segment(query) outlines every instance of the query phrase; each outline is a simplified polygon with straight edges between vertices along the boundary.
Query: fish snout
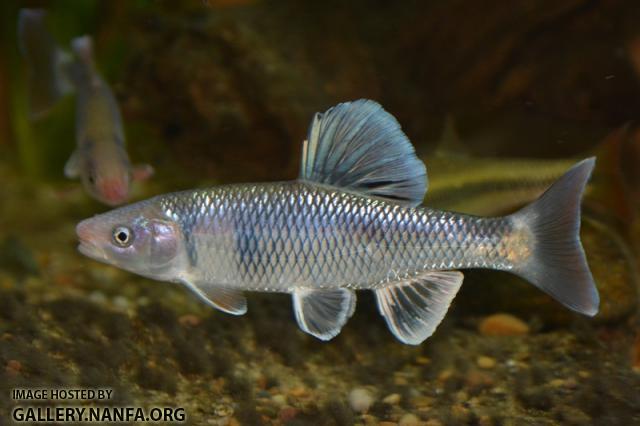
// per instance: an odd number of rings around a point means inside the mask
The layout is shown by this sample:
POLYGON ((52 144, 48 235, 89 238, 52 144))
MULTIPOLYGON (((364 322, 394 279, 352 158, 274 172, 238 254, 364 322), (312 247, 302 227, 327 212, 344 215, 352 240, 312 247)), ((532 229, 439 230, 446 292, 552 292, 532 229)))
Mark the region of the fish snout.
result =
POLYGON ((80 222, 76 227, 76 233, 79 240, 78 250, 83 254, 91 258, 99 260, 105 257, 104 254, 100 248, 98 243, 100 239, 99 233, 95 226, 93 219, 87 219, 80 222))

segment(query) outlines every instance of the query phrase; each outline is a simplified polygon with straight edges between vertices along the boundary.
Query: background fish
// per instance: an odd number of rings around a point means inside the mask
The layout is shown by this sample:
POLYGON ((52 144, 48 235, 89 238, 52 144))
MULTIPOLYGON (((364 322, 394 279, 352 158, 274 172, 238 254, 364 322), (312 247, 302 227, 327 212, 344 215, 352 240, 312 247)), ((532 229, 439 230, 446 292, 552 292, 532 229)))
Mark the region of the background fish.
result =
POLYGON ((151 278, 183 283, 213 307, 239 316, 247 311, 243 290, 292 293, 295 317, 302 330, 326 341, 336 336, 354 311, 357 289, 373 289, 378 307, 393 334, 405 344, 419 344, 434 332, 460 287, 464 275, 457 269, 484 268, 503 270, 520 275, 573 310, 591 316, 598 312, 599 298, 579 240, 580 199, 595 162, 592 158, 576 164, 534 203, 507 217, 484 218, 419 207, 427 188, 426 170, 396 120, 373 101, 363 100, 342 104, 314 117, 304 146, 299 180, 289 182, 231 185, 162 195, 85 220, 76 227, 82 254, 151 278))
POLYGON ((88 193, 98 200, 109 205, 119 205, 129 198, 131 181, 147 179, 154 171, 149 165, 132 166, 127 155, 122 120, 118 105, 111 89, 98 72, 94 62, 91 37, 87 36, 79 37, 71 41, 73 56, 61 49, 48 31, 45 24, 46 12, 40 9, 21 9, 18 21, 18 36, 21 49, 29 70, 29 86, 31 114, 35 119, 45 115, 60 97, 72 91, 76 92, 76 139, 77 147, 65 167, 65 175, 70 178, 79 177, 88 193))
POLYGON ((77 147, 65 167, 65 175, 71 178, 80 177, 87 191, 95 198, 109 205, 121 204, 128 199, 130 190, 130 181, 146 179, 154 171, 147 165, 132 167, 125 149, 125 139, 121 115, 115 98, 109 86, 98 73, 94 64, 91 38, 87 35, 72 40, 72 48, 77 60, 71 68, 71 74, 77 94, 76 123, 76 135, 77 147))
POLYGON ((68 79, 65 68, 71 63, 71 56, 57 45, 53 37, 47 29, 45 20, 46 12, 42 9, 21 9, 18 18, 18 35, 19 49, 27 64, 28 91, 30 115, 31 119, 37 119, 45 115, 60 98, 72 91, 72 86, 68 79))

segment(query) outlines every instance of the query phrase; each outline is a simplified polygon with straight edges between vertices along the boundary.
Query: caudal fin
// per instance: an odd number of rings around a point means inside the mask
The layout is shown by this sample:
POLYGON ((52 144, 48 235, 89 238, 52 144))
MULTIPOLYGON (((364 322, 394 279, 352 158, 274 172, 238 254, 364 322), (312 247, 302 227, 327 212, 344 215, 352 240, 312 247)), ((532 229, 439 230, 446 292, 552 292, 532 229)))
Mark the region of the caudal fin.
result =
POLYGON ((598 312, 599 302, 599 295, 589 268, 580 239, 580 208, 582 195, 595 164, 595 158, 592 157, 577 163, 557 181, 538 199, 512 216, 515 222, 523 224, 532 234, 531 253, 527 261, 512 270, 572 310, 592 317, 598 312))

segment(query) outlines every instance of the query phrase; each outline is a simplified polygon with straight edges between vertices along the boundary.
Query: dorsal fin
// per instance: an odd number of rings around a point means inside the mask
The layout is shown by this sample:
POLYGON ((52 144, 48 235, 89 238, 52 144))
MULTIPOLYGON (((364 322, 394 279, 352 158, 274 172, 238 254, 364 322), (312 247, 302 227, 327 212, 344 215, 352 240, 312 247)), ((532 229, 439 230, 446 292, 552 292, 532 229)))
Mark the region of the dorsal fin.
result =
POLYGON ((395 118, 374 101, 362 99, 352 102, 341 103, 323 113, 317 113, 312 120, 307 139, 304 143, 299 179, 326 184, 414 205, 421 204, 427 189, 427 177, 425 165, 416 157, 414 149, 395 118))

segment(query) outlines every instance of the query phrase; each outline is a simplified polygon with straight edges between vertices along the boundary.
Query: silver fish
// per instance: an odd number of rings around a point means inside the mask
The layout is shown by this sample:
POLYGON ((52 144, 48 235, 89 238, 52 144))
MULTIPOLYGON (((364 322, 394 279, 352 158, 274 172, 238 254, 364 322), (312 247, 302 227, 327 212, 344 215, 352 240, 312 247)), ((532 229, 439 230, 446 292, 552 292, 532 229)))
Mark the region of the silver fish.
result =
POLYGON ((301 170, 298 180, 287 182, 229 185, 162 195, 86 219, 77 225, 80 252, 92 258, 153 279, 182 283, 212 307, 239 316, 247 311, 243 290, 291 293, 296 320, 303 331, 325 341, 337 335, 356 308, 356 290, 367 289, 375 292, 379 310, 394 335, 405 344, 419 344, 433 333, 462 284, 462 268, 488 268, 509 271, 523 277, 575 311, 592 316, 598 312, 599 297, 579 239, 581 195, 595 163, 593 157, 576 164, 534 203, 506 217, 485 218, 419 207, 427 188, 426 170, 397 121, 378 104, 367 99, 340 104, 314 117, 303 150, 301 170))
POLYGON ((70 178, 80 178, 87 192, 98 200, 112 206, 124 203, 129 197, 131 180, 145 180, 154 172, 150 165, 131 166, 125 147, 125 138, 120 110, 112 90, 97 71, 93 57, 92 39, 88 36, 79 37, 72 40, 72 55, 60 48, 46 28, 46 11, 39 9, 21 9, 18 20, 18 35, 20 47, 28 66, 31 118, 39 118, 45 115, 61 96, 76 91, 76 149, 65 166, 65 175, 70 178))

